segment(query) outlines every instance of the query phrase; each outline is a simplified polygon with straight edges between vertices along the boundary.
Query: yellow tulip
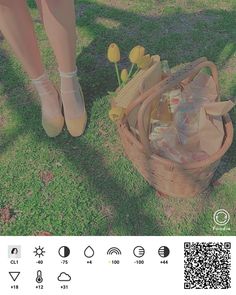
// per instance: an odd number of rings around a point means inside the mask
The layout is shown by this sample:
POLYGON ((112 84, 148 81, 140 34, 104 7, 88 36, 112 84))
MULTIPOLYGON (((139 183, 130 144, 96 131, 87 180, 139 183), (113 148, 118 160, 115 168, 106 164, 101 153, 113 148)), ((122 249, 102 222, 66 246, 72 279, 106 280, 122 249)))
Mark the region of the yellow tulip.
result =
POLYGON ((121 73, 121 79, 123 83, 127 82, 128 78, 128 73, 127 69, 123 69, 121 73))
POLYGON ((137 64, 137 63, 141 57, 143 57, 145 53, 145 48, 139 45, 135 47, 131 50, 131 51, 129 55, 129 58, 132 64, 137 64))
POLYGON ((140 58, 137 64, 137 66, 141 69, 146 69, 150 67, 153 61, 150 55, 151 54, 148 54, 140 58))
POLYGON ((120 50, 118 46, 116 45, 118 44, 113 43, 111 44, 110 45, 108 49, 107 55, 108 59, 111 63, 116 63, 120 61, 120 50))
POLYGON ((118 121, 118 120, 122 119, 125 113, 125 112, 124 108, 120 107, 112 107, 110 111, 109 112, 109 118, 114 122, 118 121))

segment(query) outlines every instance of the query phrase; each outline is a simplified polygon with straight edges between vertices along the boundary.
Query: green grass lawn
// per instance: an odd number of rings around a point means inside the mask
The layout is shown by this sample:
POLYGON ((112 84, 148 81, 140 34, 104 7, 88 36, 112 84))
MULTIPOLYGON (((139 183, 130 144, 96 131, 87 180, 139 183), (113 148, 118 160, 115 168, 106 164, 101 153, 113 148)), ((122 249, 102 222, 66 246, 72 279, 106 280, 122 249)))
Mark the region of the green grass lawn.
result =
MULTIPOLYGON (((138 44, 143 45, 150 54, 158 54, 164 59, 168 59, 171 67, 177 67, 205 55, 219 67, 222 99, 236 95, 236 5, 234 0, 180 0, 176 1, 168 0, 129 0, 85 0, 77 2, 77 23, 78 33, 77 64, 79 71, 79 78, 85 94, 89 118, 88 126, 85 135, 80 138, 72 138, 65 129, 57 139, 51 139, 46 136, 41 126, 40 107, 27 77, 11 52, 5 40, 0 40, 0 209, 2 213, 0 224, 0 235, 31 235, 45 230, 55 235, 236 235, 236 140, 224 158, 217 172, 218 184, 207 193, 190 200, 179 200, 171 198, 157 198, 155 192, 139 174, 125 157, 114 124, 108 119, 109 101, 106 93, 117 87, 113 69, 106 59, 106 49, 111 42, 118 43, 122 51, 122 56, 126 57, 132 47, 138 44), (231 231, 214 231, 213 213, 220 208, 226 209, 231 215, 230 225, 231 231), (9 217, 3 216, 4 209, 10 211, 9 217)), ((36 9, 32 0, 30 6, 45 64, 52 79, 58 84, 57 66, 36 9)), ((122 67, 128 66, 128 59, 122 58, 122 67)), ((236 125, 236 113, 232 111, 230 116, 236 125)))

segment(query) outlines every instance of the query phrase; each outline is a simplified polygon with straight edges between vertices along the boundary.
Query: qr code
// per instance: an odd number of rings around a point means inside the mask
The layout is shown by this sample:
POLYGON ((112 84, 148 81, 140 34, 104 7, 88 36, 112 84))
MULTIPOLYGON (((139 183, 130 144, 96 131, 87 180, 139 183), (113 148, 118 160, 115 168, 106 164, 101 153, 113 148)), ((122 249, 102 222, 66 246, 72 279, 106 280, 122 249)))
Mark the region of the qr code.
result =
POLYGON ((184 245, 184 289, 226 289, 231 288, 231 279, 230 275, 231 267, 231 242, 219 243, 211 243, 186 242, 184 245))

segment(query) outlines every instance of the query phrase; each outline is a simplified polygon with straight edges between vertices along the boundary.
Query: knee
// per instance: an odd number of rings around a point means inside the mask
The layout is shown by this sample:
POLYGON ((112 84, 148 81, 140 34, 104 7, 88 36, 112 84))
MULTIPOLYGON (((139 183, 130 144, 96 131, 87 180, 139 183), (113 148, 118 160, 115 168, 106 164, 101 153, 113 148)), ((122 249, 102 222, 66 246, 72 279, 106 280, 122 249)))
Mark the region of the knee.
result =
POLYGON ((0 1, 0 6, 6 5, 7 3, 12 2, 14 1, 1 0, 0 1))
POLYGON ((16 2, 13 0, 0 0, 0 6, 1 8, 6 7, 10 7, 16 5, 16 2))
POLYGON ((0 0, 0 9, 1 17, 3 17, 5 13, 9 12, 9 8, 10 10, 12 6, 13 8, 14 3, 13 5, 13 0, 8 0, 10 1, 6 0, 0 0))
POLYGON ((24 4, 25 6, 25 0, 17 0, 17 4, 16 1, 12 0, 0 0, 0 7, 1 11, 5 11, 5 9, 20 7, 17 5, 21 5, 24 4))
POLYGON ((55 6, 53 7, 57 6, 66 1, 69 1, 67 0, 45 0, 45 2, 49 5, 47 6, 51 5, 49 6, 55 6))
POLYGON ((66 4, 71 5, 69 4, 74 3, 74 0, 45 0, 41 2, 43 3, 45 2, 46 3, 48 7, 55 7, 53 8, 61 7, 65 7, 65 4, 68 5, 66 4))
POLYGON ((0 0, 0 9, 4 9, 5 7, 9 6, 9 3, 14 1, 0 0))

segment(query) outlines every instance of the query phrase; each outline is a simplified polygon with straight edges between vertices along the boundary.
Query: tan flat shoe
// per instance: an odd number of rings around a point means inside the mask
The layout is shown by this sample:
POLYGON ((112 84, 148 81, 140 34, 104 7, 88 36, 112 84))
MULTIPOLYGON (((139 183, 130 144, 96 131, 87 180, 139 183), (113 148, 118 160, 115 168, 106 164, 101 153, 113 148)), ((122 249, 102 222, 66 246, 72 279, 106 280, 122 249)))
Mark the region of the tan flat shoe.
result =
MULTIPOLYGON (((68 131, 73 137, 77 137, 81 136, 84 132, 87 124, 87 114, 85 106, 85 102, 83 92, 81 87, 79 83, 79 88, 81 96, 83 100, 84 104, 83 114, 78 117, 79 118, 73 119, 67 119, 65 115, 65 120, 68 131)), ((65 91, 61 93, 73 93, 77 91, 75 91, 65 91)))
MULTIPOLYGON (((64 126, 64 119, 63 115, 51 118, 46 117, 42 112, 42 125, 46 133, 49 137, 54 137, 58 136, 61 132, 64 126)), ((57 89, 56 88, 58 95, 58 100, 60 105, 61 111, 62 109, 62 101, 59 93, 57 89)))

